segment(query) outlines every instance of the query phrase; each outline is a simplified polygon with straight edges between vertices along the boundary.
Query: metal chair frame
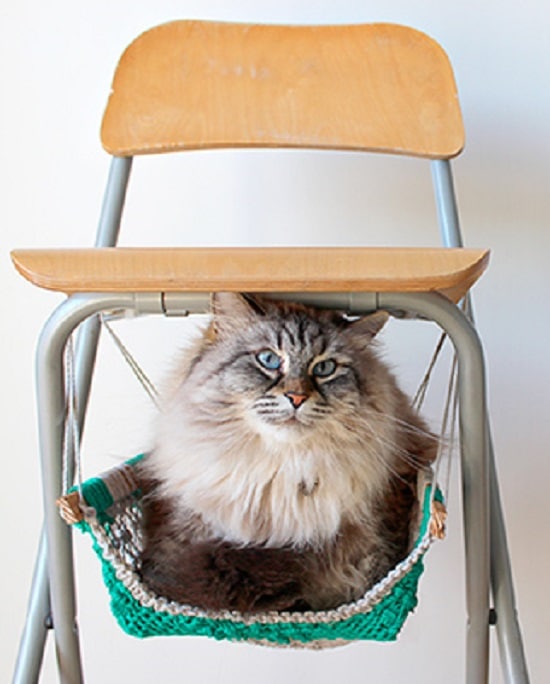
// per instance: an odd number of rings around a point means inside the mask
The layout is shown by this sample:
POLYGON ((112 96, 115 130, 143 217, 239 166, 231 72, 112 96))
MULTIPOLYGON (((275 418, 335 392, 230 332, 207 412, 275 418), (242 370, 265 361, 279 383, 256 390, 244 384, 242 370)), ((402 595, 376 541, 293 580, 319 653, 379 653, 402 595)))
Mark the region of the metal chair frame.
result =
MULTIPOLYGON (((339 308, 354 314, 362 314, 379 308, 419 316, 435 322, 452 340, 458 357, 462 485, 465 547, 467 626, 466 655, 466 681, 470 684, 481 684, 488 681, 489 625, 496 622, 502 667, 508 683, 528 683, 528 674, 515 603, 513 584, 487 411, 484 360, 481 342, 472 320, 447 298, 437 293, 396 292, 318 294, 297 292, 284 295, 310 304, 339 308), (491 590, 494 609, 490 605, 491 590)), ((75 369, 79 409, 78 422, 83 430, 99 332, 99 313, 116 310, 160 315, 205 312, 208 307, 208 295, 182 292, 169 294, 136 292, 102 293, 73 293, 55 310, 42 331, 37 350, 37 395, 45 522, 33 579, 27 617, 13 679, 14 684, 30 684, 39 680, 44 647, 48 631, 53 627, 60 680, 64 684, 77 684, 83 681, 76 613, 76 604, 71 531, 58 516, 55 503, 62 489, 62 460, 65 402, 63 359, 65 345, 70 335, 81 324, 77 341, 75 369)), ((101 247, 116 246, 133 157, 116 157, 112 159, 95 245, 101 247)), ((450 162, 447 158, 430 161, 442 243, 445 247, 463 247, 450 162)))

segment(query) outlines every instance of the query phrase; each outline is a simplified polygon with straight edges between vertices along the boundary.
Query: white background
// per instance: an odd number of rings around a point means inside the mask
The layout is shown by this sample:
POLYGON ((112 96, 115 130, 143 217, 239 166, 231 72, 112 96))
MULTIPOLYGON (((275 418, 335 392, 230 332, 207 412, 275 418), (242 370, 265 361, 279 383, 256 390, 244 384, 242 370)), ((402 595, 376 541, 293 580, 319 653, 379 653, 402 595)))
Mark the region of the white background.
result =
MULTIPOLYGON (((463 2, 322 0, 216 0, 132 0, 83 2, 20 0, 2 6, 0 28, 2 191, 0 205, 2 334, 0 338, 2 439, 0 681, 9 681, 24 614, 41 516, 33 389, 33 348, 42 322, 61 297, 32 288, 12 271, 7 252, 13 247, 91 245, 109 161, 98 141, 99 124, 115 64, 124 46, 147 27, 175 18, 198 18, 287 23, 337 23, 388 21, 411 25, 430 34, 446 48, 455 67, 467 133, 467 148, 454 165, 466 243, 492 248, 492 265, 475 290, 476 310, 488 357, 491 412, 521 618, 533 682, 547 681, 550 614, 546 572, 550 562, 548 485, 550 481, 549 360, 550 155, 548 75, 550 71, 550 13, 544 0, 463 2)), ((345 154, 329 157, 315 153, 223 153, 136 161, 122 241, 126 244, 433 244, 436 238, 428 168, 419 161, 345 154)), ((278 681, 451 683, 463 681, 464 609, 459 497, 456 466, 450 495, 451 521, 448 539, 431 552, 416 613, 407 624, 398 645, 358 645, 323 653, 290 652, 208 642, 202 639, 133 640, 120 632, 110 617, 97 566, 85 541, 77 539, 83 650, 88 682, 274 682, 278 681)), ((147 447, 151 440, 149 402, 107 342, 102 348, 85 449, 87 475, 147 447)), ((158 379, 189 324, 141 322, 118 326, 153 377, 158 379)), ((392 350, 387 352, 408 389, 420 373, 428 352, 418 350, 425 336, 414 328, 392 327, 386 336, 392 350)), ((52 648, 46 653, 44 682, 56 682, 52 648)), ((490 681, 502 681, 496 656, 490 681)))

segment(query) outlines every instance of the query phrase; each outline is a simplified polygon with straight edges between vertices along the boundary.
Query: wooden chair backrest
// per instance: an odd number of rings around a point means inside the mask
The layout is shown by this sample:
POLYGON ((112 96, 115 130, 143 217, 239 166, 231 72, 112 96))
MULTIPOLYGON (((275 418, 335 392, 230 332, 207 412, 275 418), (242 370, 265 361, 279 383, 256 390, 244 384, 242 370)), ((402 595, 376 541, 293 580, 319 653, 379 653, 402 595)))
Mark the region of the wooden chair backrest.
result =
POLYGON ((233 147, 295 147, 375 151, 410 155, 434 159, 447 159, 457 155, 463 147, 464 133, 453 73, 446 54, 438 44, 424 34, 403 26, 383 24, 320 26, 253 25, 195 21, 176 21, 150 29, 135 40, 124 52, 116 71, 102 126, 102 144, 115 157, 193 149, 233 147))

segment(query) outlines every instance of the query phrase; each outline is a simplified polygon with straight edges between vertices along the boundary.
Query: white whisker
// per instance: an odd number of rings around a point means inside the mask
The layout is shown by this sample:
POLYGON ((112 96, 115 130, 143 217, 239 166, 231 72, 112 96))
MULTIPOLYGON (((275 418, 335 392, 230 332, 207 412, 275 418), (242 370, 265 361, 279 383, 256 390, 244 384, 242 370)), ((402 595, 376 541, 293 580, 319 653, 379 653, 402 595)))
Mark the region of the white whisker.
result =
POLYGON ((407 432, 421 436, 438 441, 438 437, 427 429, 422 428, 418 425, 414 425, 408 421, 402 419, 395 415, 384 413, 378 414, 383 418, 392 422, 404 428, 407 432))

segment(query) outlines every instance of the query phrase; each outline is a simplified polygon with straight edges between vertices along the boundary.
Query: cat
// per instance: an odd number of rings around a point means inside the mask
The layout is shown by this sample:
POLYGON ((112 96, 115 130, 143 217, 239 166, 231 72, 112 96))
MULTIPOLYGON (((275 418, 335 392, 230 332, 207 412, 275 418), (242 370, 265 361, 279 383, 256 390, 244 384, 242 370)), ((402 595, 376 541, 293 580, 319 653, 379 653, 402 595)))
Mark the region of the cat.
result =
POLYGON ((418 470, 428 470, 436 455, 437 441, 401 390, 388 366, 379 358, 374 338, 389 317, 384 311, 353 319, 338 312, 232 293, 213 294, 211 321, 171 375, 173 385, 159 418, 155 447, 140 467, 144 491, 144 541, 140 573, 145 584, 157 594, 181 603, 212 610, 327 610, 356 600, 409 553, 416 520, 418 470))

